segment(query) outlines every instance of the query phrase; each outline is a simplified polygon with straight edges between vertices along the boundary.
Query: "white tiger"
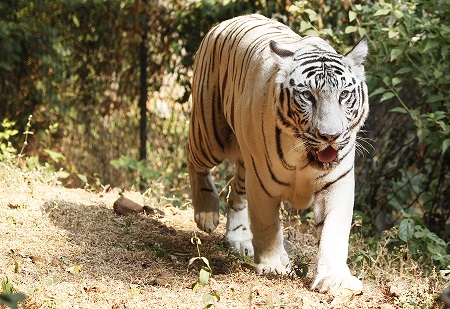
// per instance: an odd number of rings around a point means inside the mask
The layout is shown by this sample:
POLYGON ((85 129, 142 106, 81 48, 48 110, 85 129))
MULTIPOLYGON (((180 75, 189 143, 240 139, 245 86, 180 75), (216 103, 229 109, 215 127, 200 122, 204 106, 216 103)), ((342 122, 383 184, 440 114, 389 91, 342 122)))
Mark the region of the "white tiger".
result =
POLYGON ((186 146, 193 204, 198 228, 211 233, 219 223, 218 195, 209 170, 227 158, 235 162, 236 170, 228 203, 227 238, 231 245, 243 254, 253 255, 259 274, 272 272, 283 274, 289 272, 289 259, 283 245, 283 235, 278 214, 281 201, 287 201, 296 208, 305 209, 313 204, 319 239, 318 268, 312 288, 327 292, 336 288, 362 289, 362 282, 352 275, 346 263, 354 199, 354 164, 356 137, 368 114, 368 100, 363 63, 368 51, 367 43, 363 40, 346 56, 340 55, 323 40, 317 37, 300 37, 284 25, 256 14, 234 18, 223 22, 210 30, 203 40, 196 56, 193 77, 192 109, 189 136, 186 146))

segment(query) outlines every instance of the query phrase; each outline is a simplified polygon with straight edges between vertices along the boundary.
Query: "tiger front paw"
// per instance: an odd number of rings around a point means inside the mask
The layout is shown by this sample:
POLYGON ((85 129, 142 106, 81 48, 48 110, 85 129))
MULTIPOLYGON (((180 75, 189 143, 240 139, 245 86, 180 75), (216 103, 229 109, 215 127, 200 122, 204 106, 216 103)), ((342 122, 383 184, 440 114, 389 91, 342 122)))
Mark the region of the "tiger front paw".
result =
POLYGON ((218 225, 219 221, 219 212, 217 208, 217 211, 213 210, 213 211, 206 212, 202 211, 195 211, 194 214, 194 218, 197 225, 200 229, 208 233, 210 233, 215 230, 218 225))
POLYGON ((312 290, 317 290, 322 293, 327 292, 332 292, 338 289, 348 289, 357 292, 361 292, 363 287, 362 282, 354 276, 349 274, 343 275, 321 275, 319 274, 316 278, 314 282, 311 287, 312 290))
POLYGON ((282 252, 281 254, 272 256, 268 258, 263 258, 259 263, 257 261, 256 272, 260 274, 270 274, 285 275, 289 274, 291 269, 290 265, 289 258, 286 252, 282 252))

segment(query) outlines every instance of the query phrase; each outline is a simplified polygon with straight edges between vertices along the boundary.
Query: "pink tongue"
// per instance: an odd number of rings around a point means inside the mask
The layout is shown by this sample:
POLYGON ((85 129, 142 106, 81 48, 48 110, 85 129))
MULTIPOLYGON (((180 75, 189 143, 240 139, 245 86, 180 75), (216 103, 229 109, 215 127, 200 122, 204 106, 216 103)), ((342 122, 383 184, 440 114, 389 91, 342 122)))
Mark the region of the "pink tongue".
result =
POLYGON ((337 155, 337 151, 333 148, 330 146, 325 149, 325 150, 318 152, 317 151, 318 160, 324 163, 328 163, 331 162, 335 159, 337 155))

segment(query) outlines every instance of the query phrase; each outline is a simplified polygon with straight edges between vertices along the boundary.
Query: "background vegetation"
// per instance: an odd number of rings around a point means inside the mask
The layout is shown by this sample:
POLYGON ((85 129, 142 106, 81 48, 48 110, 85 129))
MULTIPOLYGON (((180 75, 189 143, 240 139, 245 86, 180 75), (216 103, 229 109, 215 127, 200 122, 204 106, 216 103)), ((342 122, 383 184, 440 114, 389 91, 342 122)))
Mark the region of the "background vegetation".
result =
MULTIPOLYGON (((113 0, 2 0, 0 7, 0 159, 11 158, 22 168, 44 166, 66 185, 100 188, 104 185, 127 186, 136 185, 177 204, 189 198, 184 150, 189 115, 190 75, 194 54, 204 34, 217 22, 245 13, 258 12, 287 24, 301 35, 320 35, 341 53, 347 52, 360 38, 367 37, 370 47, 370 54, 366 64, 367 80, 371 95, 371 114, 360 140, 368 151, 358 158, 358 174, 356 210, 365 237, 380 235, 383 230, 390 229, 390 247, 408 247, 409 256, 444 269, 450 264, 447 243, 450 239, 450 150, 450 64, 448 60, 450 43, 450 2, 445 0, 354 1, 218 0, 199 1, 113 0), (145 113, 146 140, 139 136, 140 118, 145 113), (29 145, 22 151, 24 131, 29 145), (143 140, 147 153, 143 158, 140 144, 143 140), (139 104, 144 96, 146 107, 139 104)), ((226 167, 215 171, 223 177, 216 184, 226 189, 226 167)))

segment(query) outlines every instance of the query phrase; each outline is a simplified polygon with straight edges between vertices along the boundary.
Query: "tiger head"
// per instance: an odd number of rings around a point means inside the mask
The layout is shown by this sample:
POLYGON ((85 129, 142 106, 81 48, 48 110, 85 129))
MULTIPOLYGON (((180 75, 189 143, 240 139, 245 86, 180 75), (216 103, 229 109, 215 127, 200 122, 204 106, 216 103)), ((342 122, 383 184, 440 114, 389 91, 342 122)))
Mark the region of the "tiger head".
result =
POLYGON ((279 88, 276 112, 282 127, 295 132, 300 145, 304 146, 310 163, 320 168, 331 168, 346 156, 352 147, 344 148, 351 143, 356 143, 356 134, 363 125, 369 110, 367 90, 363 63, 368 52, 367 42, 363 39, 345 57, 339 54, 320 38, 314 37, 307 37, 302 39, 294 51, 273 41, 270 42, 270 48, 277 58, 279 71, 275 81, 279 88))

